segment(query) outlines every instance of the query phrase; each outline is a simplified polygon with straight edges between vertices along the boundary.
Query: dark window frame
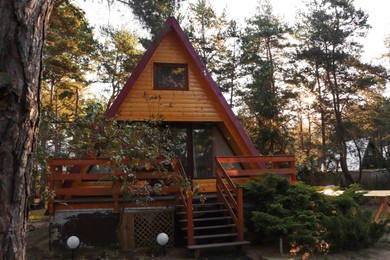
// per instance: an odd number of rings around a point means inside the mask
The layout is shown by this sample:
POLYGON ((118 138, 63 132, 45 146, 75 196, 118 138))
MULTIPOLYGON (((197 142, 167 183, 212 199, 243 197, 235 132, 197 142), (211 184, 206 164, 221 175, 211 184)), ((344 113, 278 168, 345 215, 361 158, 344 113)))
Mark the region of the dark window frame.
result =
POLYGON ((153 66, 153 76, 154 78, 153 83, 154 81, 153 89, 158 90, 188 90, 189 88, 189 82, 188 77, 189 79, 188 70, 188 64, 176 63, 154 63, 153 66), (158 69, 159 67, 166 68, 183 68, 184 70, 184 85, 183 87, 175 86, 161 86, 158 81, 159 81, 158 74, 158 69))

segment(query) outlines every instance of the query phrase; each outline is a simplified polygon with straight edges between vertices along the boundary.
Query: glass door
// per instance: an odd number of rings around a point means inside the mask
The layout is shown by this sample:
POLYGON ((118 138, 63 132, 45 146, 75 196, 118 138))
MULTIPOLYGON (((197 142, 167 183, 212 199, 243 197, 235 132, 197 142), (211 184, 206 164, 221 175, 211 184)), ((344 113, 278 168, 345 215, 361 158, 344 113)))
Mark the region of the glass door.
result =
POLYGON ((214 140, 211 127, 200 127, 193 129, 193 152, 194 164, 193 171, 194 169, 193 176, 195 178, 210 178, 214 176, 214 165, 215 149, 214 140))

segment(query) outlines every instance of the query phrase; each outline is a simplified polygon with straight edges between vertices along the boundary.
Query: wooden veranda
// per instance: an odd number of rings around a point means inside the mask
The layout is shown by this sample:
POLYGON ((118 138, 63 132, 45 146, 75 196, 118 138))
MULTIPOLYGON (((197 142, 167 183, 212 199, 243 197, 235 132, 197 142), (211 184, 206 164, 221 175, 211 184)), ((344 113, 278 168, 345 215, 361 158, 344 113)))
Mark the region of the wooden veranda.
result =
MULTIPOLYGON (((176 159, 170 162, 170 175, 178 176, 178 182, 167 182, 161 181, 157 183, 165 183, 158 192, 151 192, 154 201, 146 203, 147 207, 175 207, 181 218, 182 228, 185 232, 188 248, 198 251, 203 248, 227 246, 239 246, 247 243, 244 238, 243 191, 239 184, 245 183, 252 179, 260 177, 263 172, 270 172, 284 176, 292 183, 296 183, 295 156, 236 156, 232 157, 215 157, 215 178, 188 180, 180 161, 176 159), (215 203, 219 207, 218 211, 227 212, 221 217, 214 216, 203 219, 198 218, 205 213, 199 214, 198 209, 202 205, 193 199, 193 190, 182 187, 185 182, 191 183, 192 187, 199 186, 199 191, 204 194, 212 194, 215 198, 215 203), (221 219, 227 220, 225 226, 235 230, 229 233, 197 235, 198 223, 209 223, 221 219), (214 242, 217 237, 233 236, 232 240, 228 242, 214 242), (206 238, 214 238, 213 242, 202 242, 206 238)), ((48 201, 48 215, 54 215, 57 211, 64 210, 97 209, 112 209, 114 213, 119 213, 121 209, 136 207, 140 206, 134 198, 125 196, 122 189, 123 179, 127 177, 129 173, 114 172, 110 171, 112 163, 109 159, 49 159, 50 173, 48 174, 49 190, 53 195, 48 201), (94 173, 91 169, 97 165, 101 166, 99 173, 94 173)), ((158 179, 166 178, 166 173, 155 171, 140 171, 133 173, 136 177, 133 188, 142 187, 158 179)), ((207 229, 207 225, 203 225, 198 229, 203 230, 207 229)), ((207 212, 211 212, 209 204, 207 212)), ((216 229, 216 225, 209 228, 216 229)))

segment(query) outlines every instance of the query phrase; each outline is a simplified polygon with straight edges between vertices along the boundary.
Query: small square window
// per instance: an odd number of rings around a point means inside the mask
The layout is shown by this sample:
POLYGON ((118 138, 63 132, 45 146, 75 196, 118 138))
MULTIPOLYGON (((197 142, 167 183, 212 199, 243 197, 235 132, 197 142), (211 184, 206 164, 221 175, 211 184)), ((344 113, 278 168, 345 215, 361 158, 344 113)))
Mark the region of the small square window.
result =
POLYGON ((160 63, 154 63, 154 89, 171 90, 188 90, 188 64, 182 64, 160 63))

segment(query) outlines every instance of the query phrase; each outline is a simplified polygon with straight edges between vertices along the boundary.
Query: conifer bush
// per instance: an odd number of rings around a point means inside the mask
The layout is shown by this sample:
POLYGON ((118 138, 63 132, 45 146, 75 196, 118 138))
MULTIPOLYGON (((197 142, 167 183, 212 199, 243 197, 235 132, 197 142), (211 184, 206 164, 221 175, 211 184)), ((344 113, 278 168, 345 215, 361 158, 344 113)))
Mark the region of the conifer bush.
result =
POLYGON ((363 210, 360 205, 362 193, 357 191, 362 189, 358 186, 352 186, 341 195, 333 197, 318 192, 312 187, 303 183, 290 184, 287 179, 271 174, 265 174, 264 177, 243 185, 245 201, 251 203, 251 224, 255 233, 257 242, 278 242, 280 238, 295 251, 310 252, 314 254, 320 254, 339 251, 344 249, 361 248, 366 247, 379 240, 388 230, 384 221, 377 223, 373 222, 373 213, 367 210, 363 210))

